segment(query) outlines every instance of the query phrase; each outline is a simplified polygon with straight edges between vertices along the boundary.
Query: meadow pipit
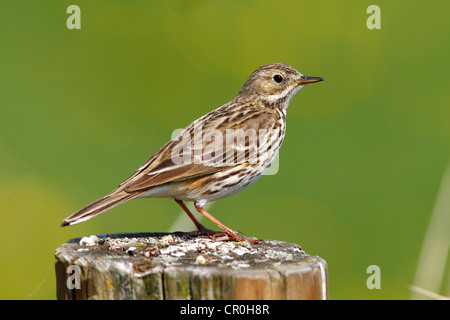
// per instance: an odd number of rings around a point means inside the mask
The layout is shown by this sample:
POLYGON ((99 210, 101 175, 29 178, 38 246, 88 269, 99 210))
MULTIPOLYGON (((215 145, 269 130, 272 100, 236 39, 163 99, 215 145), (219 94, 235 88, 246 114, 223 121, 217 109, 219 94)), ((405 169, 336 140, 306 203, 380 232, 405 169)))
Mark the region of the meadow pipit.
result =
POLYGON ((89 219, 109 209, 134 198, 154 197, 159 198, 172 198, 179 204, 192 220, 198 229, 195 233, 217 236, 218 232, 206 228, 196 219, 182 201, 193 201, 197 211, 210 219, 226 232, 219 236, 239 241, 253 240, 242 236, 219 221, 203 209, 205 204, 237 193, 254 183, 270 165, 278 152, 285 135, 286 121, 286 110, 294 95, 306 84, 324 80, 318 77, 307 77, 288 65, 277 63, 271 63, 261 67, 252 73, 236 97, 227 103, 196 120, 189 125, 148 159, 134 174, 110 193, 76 212, 64 220, 60 226, 72 225, 89 219))

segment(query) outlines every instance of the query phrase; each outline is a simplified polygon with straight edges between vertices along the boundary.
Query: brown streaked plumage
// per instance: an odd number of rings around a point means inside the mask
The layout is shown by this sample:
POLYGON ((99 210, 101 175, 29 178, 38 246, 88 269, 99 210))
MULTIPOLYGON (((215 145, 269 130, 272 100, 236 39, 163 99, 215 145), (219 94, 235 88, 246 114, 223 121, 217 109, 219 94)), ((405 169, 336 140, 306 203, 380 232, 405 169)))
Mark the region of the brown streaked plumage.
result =
POLYGON ((72 225, 89 219, 124 202, 136 198, 154 197, 174 199, 190 217, 198 229, 197 233, 218 234, 202 226, 182 201, 193 201, 197 211, 206 216, 223 229, 228 238, 240 241, 246 240, 255 241, 240 235, 210 215, 202 208, 207 202, 217 200, 238 193, 256 181, 273 161, 284 139, 286 124, 286 109, 294 95, 306 84, 324 80, 321 78, 304 76, 290 66, 278 63, 273 63, 262 66, 252 73, 236 97, 226 104, 212 111, 188 125, 181 133, 168 142, 145 162, 134 174, 110 193, 76 212, 64 220, 60 226, 72 225))

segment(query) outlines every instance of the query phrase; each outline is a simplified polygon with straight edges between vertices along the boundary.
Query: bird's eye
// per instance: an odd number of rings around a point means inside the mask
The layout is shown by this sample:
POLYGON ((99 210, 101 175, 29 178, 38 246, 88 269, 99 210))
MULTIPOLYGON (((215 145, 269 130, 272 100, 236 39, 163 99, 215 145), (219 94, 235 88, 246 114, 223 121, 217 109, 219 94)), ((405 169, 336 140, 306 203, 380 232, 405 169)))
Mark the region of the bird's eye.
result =
POLYGON ((273 76, 273 80, 277 83, 281 83, 283 81, 283 77, 282 76, 277 74, 278 75, 273 76))

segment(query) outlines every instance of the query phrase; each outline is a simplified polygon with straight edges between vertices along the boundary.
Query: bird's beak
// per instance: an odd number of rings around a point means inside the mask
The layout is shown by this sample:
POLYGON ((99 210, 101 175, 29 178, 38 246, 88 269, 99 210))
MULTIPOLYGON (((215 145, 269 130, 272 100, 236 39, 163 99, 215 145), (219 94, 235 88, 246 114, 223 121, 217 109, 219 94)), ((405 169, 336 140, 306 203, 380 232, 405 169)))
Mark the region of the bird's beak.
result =
POLYGON ((289 84, 290 85, 297 85, 295 84, 301 85, 305 85, 305 84, 317 82, 324 81, 324 79, 319 77, 314 77, 302 76, 300 81, 295 81, 289 84))

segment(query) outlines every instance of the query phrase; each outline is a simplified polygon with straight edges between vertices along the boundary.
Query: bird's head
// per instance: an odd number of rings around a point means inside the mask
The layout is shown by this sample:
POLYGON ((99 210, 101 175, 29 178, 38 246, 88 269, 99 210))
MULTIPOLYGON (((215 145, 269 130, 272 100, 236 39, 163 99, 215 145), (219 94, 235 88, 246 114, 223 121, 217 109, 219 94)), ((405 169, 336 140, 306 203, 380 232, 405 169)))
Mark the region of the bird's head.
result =
POLYGON ((323 81, 323 78, 315 77, 309 77, 305 76, 293 68, 287 65, 279 63, 271 63, 263 66, 254 71, 250 76, 239 93, 239 95, 257 95, 263 100, 273 103, 283 100, 286 108, 290 101, 297 92, 304 86, 309 83, 323 81))

